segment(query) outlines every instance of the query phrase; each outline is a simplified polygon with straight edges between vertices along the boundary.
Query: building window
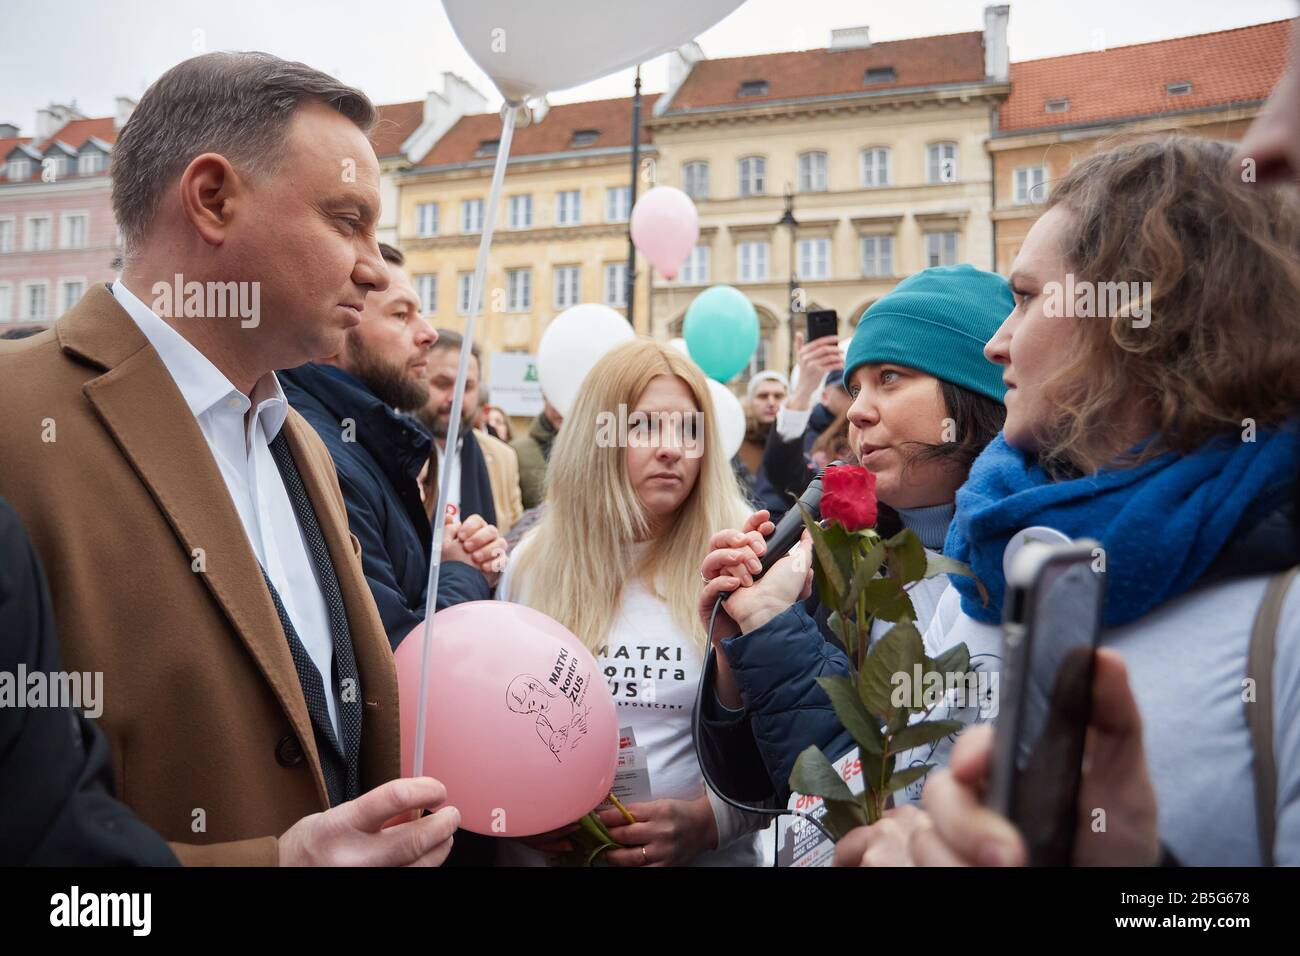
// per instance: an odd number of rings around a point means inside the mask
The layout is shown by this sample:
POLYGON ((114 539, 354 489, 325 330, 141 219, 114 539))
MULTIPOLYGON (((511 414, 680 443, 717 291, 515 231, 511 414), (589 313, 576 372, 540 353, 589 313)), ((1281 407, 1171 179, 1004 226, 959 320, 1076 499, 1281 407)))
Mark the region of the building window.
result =
POLYGON ((0 254, 13 252, 14 248, 15 220, 12 218, 0 219, 0 254))
POLYGON ((424 237, 431 237, 437 235, 439 228, 439 208, 437 203, 423 203, 417 205, 417 236, 424 237))
POLYGON ((87 244, 88 227, 86 214, 82 213, 72 214, 65 213, 62 217, 60 236, 61 242, 61 248, 70 249, 84 248, 87 244))
POLYGON ((600 134, 600 130, 596 129, 581 129, 574 131, 569 144, 570 148, 582 148, 591 146, 595 144, 600 134))
POLYGON ((97 150, 91 150, 79 155, 78 160, 78 175, 89 175, 96 174, 102 171, 104 157, 102 153, 97 150))
POLYGON ((827 153, 819 151, 800 153, 798 164, 799 192, 818 192, 827 190, 827 153))
POLYGON ((627 304, 627 263, 613 263, 604 265, 604 301, 606 305, 617 308, 625 308, 627 304))
POLYGON ((580 222, 581 208, 581 196, 579 190, 561 191, 556 194, 556 224, 561 226, 576 225, 580 222))
POLYGON ((1192 91, 1192 83, 1189 81, 1178 81, 1166 84, 1166 94, 1172 96, 1180 96, 1189 95, 1192 91))
POLYGON ((32 174, 32 164, 30 159, 22 158, 9 160, 7 164, 7 172, 8 178, 12 181, 17 181, 29 179, 32 174))
POLYGON ((531 268, 507 269, 507 310, 511 312, 527 312, 532 308, 531 268))
POLYGON ((11 322, 13 317, 12 300, 12 286, 8 283, 0 283, 0 322, 11 322))
POLYGON ((1046 175, 1045 167, 1040 165, 1019 168, 1014 171, 1014 203, 1020 205, 1035 203, 1041 203, 1046 197, 1045 181, 1046 175))
POLYGON ((770 244, 766 241, 749 241, 740 243, 737 247, 738 264, 737 269, 738 281, 745 282, 756 282, 767 281, 769 273, 769 254, 770 244))
POLYGON ((769 85, 767 80, 748 80, 741 83, 737 95, 740 97, 748 97, 766 95, 769 90, 769 85))
POLYGON ((531 228, 533 224, 532 203, 532 194, 523 194, 509 197, 508 220, 510 229, 524 229, 531 228))
POLYGON ((876 187, 889 185, 890 179, 890 152, 888 148, 878 147, 863 150, 860 155, 860 179, 862 187, 876 187))
POLYGON ((467 200, 463 200, 461 204, 461 232, 466 233, 478 233, 482 231, 483 221, 483 212, 484 202, 482 198, 467 200))
POLYGON ((957 261, 957 232, 939 232, 926 234, 926 267, 955 265, 957 261))
POLYGON ((1045 112, 1050 113, 1057 113, 1069 111, 1069 99, 1063 97, 1059 98, 1052 98, 1045 101, 1045 112))
POLYGON ((829 261, 830 239, 825 237, 799 239, 797 244, 798 266, 797 274, 800 278, 811 280, 829 278, 829 261))
POLYGON ((24 247, 26 251, 44 251, 51 248, 51 219, 47 216, 35 216, 27 218, 24 240, 24 247))
POLYGON ((885 66, 868 68, 865 72, 864 81, 867 84, 889 83, 896 81, 896 69, 892 66, 885 66))
POLYGON ((579 304, 580 274, 580 266, 563 266, 555 268, 554 275, 554 309, 562 310, 579 304))
POLYGON ((24 283, 22 291, 22 318, 26 321, 46 321, 47 315, 48 282, 43 280, 24 283))
POLYGON ((61 280, 60 313, 67 313, 82 297, 85 290, 85 281, 80 279, 61 280))
POLYGON ((861 247, 862 273, 864 277, 873 278, 888 277, 893 274, 892 254, 893 250, 893 236, 881 235, 863 236, 860 243, 861 247))
POLYGON ((457 314, 463 316, 469 314, 471 307, 471 300, 473 272, 462 272, 457 275, 457 314))
POLYGON ((51 181, 56 181, 66 178, 68 166, 68 159, 66 155, 62 154, 51 154, 43 158, 42 165, 43 174, 46 169, 50 170, 51 174, 51 181))
POLYGON ((416 287, 422 313, 426 315, 436 314, 437 310, 438 286, 438 276, 433 274, 416 275, 416 287))
POLYGON ((607 188, 606 193, 606 222, 622 222, 629 220, 631 208, 631 186, 620 186, 607 188))
POLYGON ((709 195, 709 163, 702 161, 697 161, 683 164, 683 189, 689 197, 695 200, 707 199, 709 195))
POLYGON ((743 157, 739 162, 739 192, 741 196, 749 196, 762 195, 765 191, 765 158, 760 156, 743 157))
POLYGON ((953 142, 934 143, 927 147, 927 182, 932 183, 949 183, 957 181, 958 176, 957 165, 957 145, 953 142))
POLYGON ((475 156, 479 158, 494 157, 498 151, 499 145, 499 139, 487 139, 481 141, 475 152, 475 156))
POLYGON ((707 245, 696 245, 683 264, 680 274, 679 279, 683 284, 694 285, 706 284, 710 282, 711 262, 711 247, 707 245))

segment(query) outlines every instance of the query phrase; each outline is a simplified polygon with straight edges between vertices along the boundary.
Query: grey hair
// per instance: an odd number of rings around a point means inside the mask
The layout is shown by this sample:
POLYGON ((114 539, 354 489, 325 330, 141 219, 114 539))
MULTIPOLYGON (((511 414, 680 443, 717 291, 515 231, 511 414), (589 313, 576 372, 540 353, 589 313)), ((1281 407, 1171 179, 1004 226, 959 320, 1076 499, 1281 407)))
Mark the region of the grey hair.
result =
POLYGON ((215 52, 192 57, 169 69, 147 89, 122 131, 112 151, 112 204, 128 258, 139 247, 155 216, 164 191, 195 157, 211 151, 222 155, 243 171, 262 174, 274 173, 282 158, 282 147, 294 112, 306 100, 328 105, 369 135, 378 115, 366 94, 306 65, 259 52, 215 52))

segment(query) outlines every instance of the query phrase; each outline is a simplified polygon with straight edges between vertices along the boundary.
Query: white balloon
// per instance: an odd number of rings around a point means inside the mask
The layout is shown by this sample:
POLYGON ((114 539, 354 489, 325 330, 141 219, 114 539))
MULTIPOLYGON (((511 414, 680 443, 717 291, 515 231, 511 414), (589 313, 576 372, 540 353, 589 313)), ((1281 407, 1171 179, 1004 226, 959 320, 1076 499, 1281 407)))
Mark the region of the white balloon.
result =
POLYGON ((565 417, 569 415, 581 385, 589 371, 609 351, 636 336, 626 319, 610 307, 599 304, 580 304, 564 311, 548 325, 539 344, 537 359, 540 386, 546 399, 565 417))
POLYGON ((739 400, 727 387, 712 379, 706 379, 713 402, 714 417, 725 456, 729 460, 737 454, 744 440, 746 429, 746 424, 744 411, 739 400))
POLYGON ((668 346, 678 350, 689 357, 689 351, 684 338, 680 337, 669 339, 668 346))
POLYGON ((468 54, 488 74, 506 99, 516 102, 582 84, 671 51, 695 38, 740 6, 742 0, 570 0, 442 0, 452 26, 468 54))

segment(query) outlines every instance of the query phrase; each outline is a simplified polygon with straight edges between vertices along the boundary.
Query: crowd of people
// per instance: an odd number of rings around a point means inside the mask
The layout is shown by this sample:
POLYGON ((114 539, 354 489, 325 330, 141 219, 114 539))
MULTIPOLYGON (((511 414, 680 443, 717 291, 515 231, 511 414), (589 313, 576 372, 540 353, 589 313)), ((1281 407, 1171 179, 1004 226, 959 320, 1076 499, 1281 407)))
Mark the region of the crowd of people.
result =
MULTIPOLYGON (((103 674, 103 715, 94 721, 70 708, 0 709, 0 859, 19 863, 351 865, 545 865, 573 847, 573 827, 513 840, 467 834, 437 777, 401 778, 394 649, 423 629, 434 522, 444 525, 436 608, 491 599, 527 604, 566 626, 593 654, 649 772, 645 799, 600 815, 619 845, 601 858, 611 866, 757 866, 767 815, 746 811, 704 783, 755 806, 784 806, 794 759, 813 744, 833 758, 854 747, 817 678, 848 673, 849 660, 816 595, 807 538, 761 577, 766 536, 824 465, 845 459, 875 474, 881 534, 909 528, 928 550, 968 564, 990 596, 983 602, 969 578, 934 576, 909 589, 929 656, 964 642, 984 669, 1000 668, 1005 545, 1019 530, 1042 525, 1103 546, 1108 584, 1081 787, 1077 864, 1300 864, 1300 323, 1300 63, 1295 61, 1242 145, 1169 134, 1117 143, 1081 159, 1052 189, 1007 278, 967 265, 929 268, 907 278, 855 319, 846 350, 835 335, 797 343, 797 368, 748 379, 744 444, 727 460, 704 375, 684 352, 640 336, 599 359, 564 417, 549 402, 521 436, 485 395, 477 346, 426 321, 400 251, 376 241, 380 171, 367 139, 376 111, 363 94, 314 69, 260 53, 199 55, 169 70, 144 95, 113 151, 113 202, 126 249, 120 278, 93 289, 47 332, 0 346, 0 615, 0 668, 103 674), (263 315, 257 324, 159 314, 150 289, 178 274, 196 283, 258 282, 263 315), (1092 318, 1053 298, 1052 289, 1119 282, 1144 290, 1122 313, 1092 318), (595 440, 608 414, 703 422, 697 449, 670 427, 623 446, 595 440), (1248 661, 1257 608, 1276 609, 1271 662, 1248 661), (1270 674, 1254 701, 1271 712, 1271 740, 1251 732, 1242 687, 1270 674), (470 350, 457 447, 447 448, 458 362, 470 350), (698 686, 710 652, 717 678, 700 698, 698 753, 691 733, 698 686), (450 469, 445 514, 435 514, 443 469, 450 469), (339 177, 339 157, 355 157, 355 177, 339 177)), ((837 865, 1018 865, 1027 857, 1016 827, 984 805, 992 728, 972 725, 926 753, 940 769, 898 793, 884 819, 839 841, 837 865)), ((977 706, 947 716, 979 725, 977 706)))

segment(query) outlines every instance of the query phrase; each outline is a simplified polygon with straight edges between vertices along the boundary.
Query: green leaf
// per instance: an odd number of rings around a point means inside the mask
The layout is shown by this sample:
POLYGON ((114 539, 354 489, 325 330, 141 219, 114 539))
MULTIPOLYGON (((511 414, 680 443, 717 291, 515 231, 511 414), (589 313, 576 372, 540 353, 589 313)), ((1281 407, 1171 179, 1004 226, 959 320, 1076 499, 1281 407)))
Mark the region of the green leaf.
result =
POLYGON ((879 724, 867 711, 858 695, 857 688, 848 677, 817 677, 817 682, 829 697, 837 717, 861 748, 877 754, 883 753, 883 743, 879 724))
POLYGON ((894 735, 907 726, 910 714, 910 708, 906 706, 897 709, 887 725, 884 732, 887 735, 894 735))
POLYGON ((824 583, 832 592, 828 596, 824 590, 820 592, 823 602, 830 608, 843 609, 842 597, 847 589, 843 573, 826 539, 826 532, 812 518, 811 512, 806 506, 800 505, 801 515, 811 538, 818 566, 822 573, 818 575, 819 586, 824 583))
POLYGON ((914 621, 916 617, 914 607, 906 591, 898 580, 892 577, 873 579, 866 583, 863 588, 867 610, 876 618, 896 623, 904 621, 914 621))
POLYGON ((865 585, 875 576, 885 559, 887 552, 883 547, 878 546, 867 551, 865 555, 856 561, 846 600, 846 605, 851 607, 857 604, 859 595, 865 585))
POLYGON ((961 730, 964 725, 959 720, 932 720, 909 725, 892 736, 889 742, 890 752, 900 753, 909 749, 939 740, 961 730))
POLYGON ((820 821, 830 832, 834 840, 839 841, 850 831, 868 823, 866 810, 860 797, 855 797, 850 801, 833 800, 822 798, 825 812, 820 821))
POLYGON ((941 573, 955 574, 971 578, 974 582, 983 603, 986 607, 989 599, 987 591, 984 585, 966 564, 940 554, 927 553, 927 562, 924 576, 928 578, 933 577, 941 573))
POLYGON ((855 798, 843 779, 823 753, 815 746, 810 746, 797 757, 788 781, 791 789, 805 795, 821 797, 825 800, 836 800, 851 803, 855 798))
POLYGON ((932 763, 914 767, 910 767, 892 774, 885 786, 885 792, 890 793, 901 789, 924 776, 936 765, 932 763))
POLYGON ((909 683, 914 680, 914 666, 922 661, 924 654, 920 634, 912 623, 900 623, 891 629, 872 649, 864 663, 859 679, 859 694, 868 711, 887 719, 896 707, 892 701, 896 674, 904 674, 909 683))
POLYGON ((909 529, 904 530, 886 541, 885 546, 888 552, 888 562, 892 575, 904 583, 910 583, 924 578, 927 568, 927 560, 925 548, 914 532, 909 529))
POLYGON ((934 671, 944 674, 962 675, 970 671, 970 660, 969 651, 966 644, 963 642, 950 648, 931 661, 927 661, 927 672, 934 671))

